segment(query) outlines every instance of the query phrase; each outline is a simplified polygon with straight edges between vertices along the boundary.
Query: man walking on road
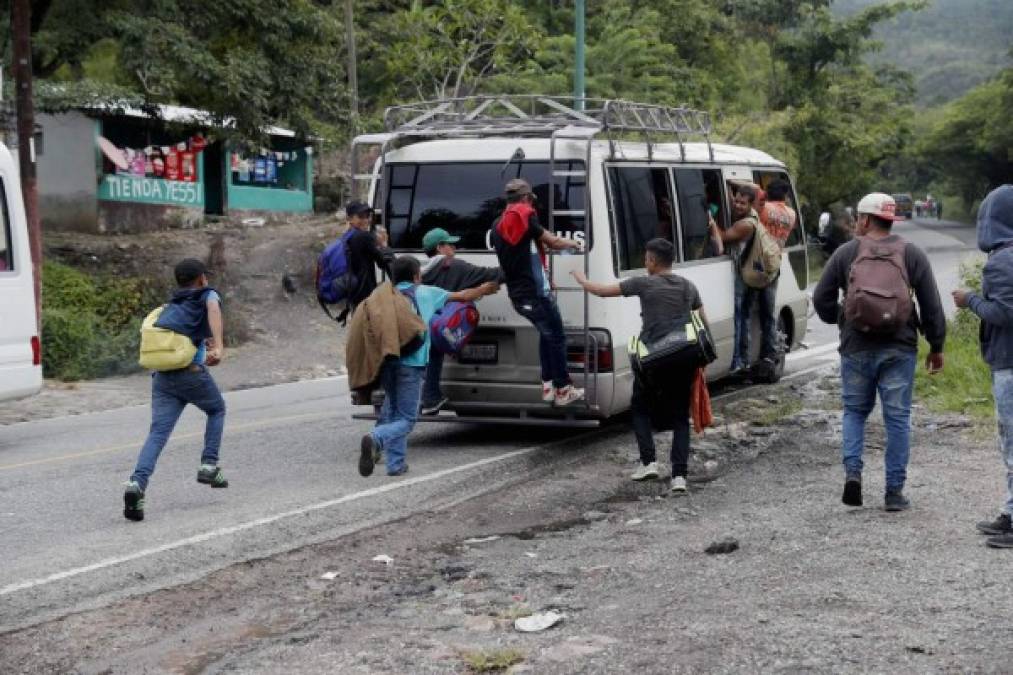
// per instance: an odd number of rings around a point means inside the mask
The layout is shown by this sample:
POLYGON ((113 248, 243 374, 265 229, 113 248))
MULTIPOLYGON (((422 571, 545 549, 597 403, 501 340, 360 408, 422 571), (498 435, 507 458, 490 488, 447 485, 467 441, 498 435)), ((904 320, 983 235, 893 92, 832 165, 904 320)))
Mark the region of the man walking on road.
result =
POLYGON ((993 536, 986 541, 989 546, 1001 548, 1013 548, 1013 526, 1010 519, 1013 514, 1013 185, 1006 184, 992 191, 982 202, 978 212, 977 227, 979 248, 989 255, 983 270, 981 294, 963 290, 954 290, 952 296, 957 307, 968 309, 981 319, 981 352, 991 371, 998 430, 999 447, 1006 467, 1007 500, 995 521, 978 523, 977 530, 993 536))
MULTIPOLYGON (((424 343, 411 354, 389 360, 381 368, 380 379, 385 395, 378 421, 372 432, 363 436, 360 446, 359 473, 365 477, 371 475, 382 454, 386 454, 387 476, 398 476, 409 472, 406 457, 408 436, 414 427, 419 411, 424 375, 429 357, 431 338, 428 328, 424 333, 424 343)), ((421 285, 421 265, 415 257, 405 256, 396 259, 392 267, 392 280, 399 292, 407 296, 427 327, 435 313, 449 301, 471 302, 498 291, 498 283, 486 282, 477 287, 452 293, 432 286, 421 285)))
MULTIPOLYGON (((443 228, 434 228, 423 236, 423 248, 430 258, 422 269, 422 283, 451 292, 462 291, 490 281, 501 284, 504 280, 501 269, 476 266, 456 257, 456 245, 460 240, 458 236, 453 236, 443 228)), ((444 354, 438 350, 431 349, 425 377, 421 413, 428 416, 437 414, 448 401, 442 392, 440 385, 444 354)))
POLYGON ((584 398, 584 391, 572 385, 567 369, 566 352, 566 339, 561 315, 552 294, 543 259, 545 247, 556 250, 578 250, 582 247, 578 242, 565 239, 543 229, 533 206, 535 198, 530 185, 525 179, 517 178, 508 182, 505 188, 507 207, 492 229, 492 242, 505 277, 509 296, 515 311, 532 323, 539 334, 539 349, 542 385, 542 401, 559 406, 569 405, 584 398))
POLYGON ((217 465, 223 432, 226 407, 224 400, 207 367, 219 364, 224 357, 224 336, 219 294, 209 286, 207 268, 200 260, 186 259, 176 265, 174 273, 178 288, 158 319, 157 326, 189 337, 198 348, 191 364, 184 369, 154 372, 152 376, 152 419, 149 434, 142 448, 134 471, 126 485, 124 516, 130 520, 139 521, 144 519, 144 499, 149 479, 175 425, 187 404, 193 404, 207 415, 204 445, 196 481, 217 488, 227 488, 228 482, 217 465))
POLYGON ((919 319, 911 298, 912 289, 921 314, 920 325, 931 348, 925 365, 931 375, 942 370, 946 325, 936 284, 928 259, 922 250, 891 232, 893 222, 898 220, 894 198, 882 193, 871 193, 858 202, 857 238, 837 249, 828 262, 813 295, 814 306, 823 322, 839 324, 843 410, 842 453, 846 477, 842 503, 851 506, 862 506, 862 479, 865 421, 874 407, 878 390, 887 438, 885 457, 886 488, 885 509, 899 512, 911 506, 903 492, 910 449, 910 414, 917 348, 919 319), (839 299, 842 291, 845 299, 843 307, 839 299))
MULTIPOLYGON (((641 339, 647 341, 659 340, 674 329, 673 321, 684 321, 692 309, 704 312, 699 292, 692 282, 672 272, 675 250, 671 242, 662 238, 656 238, 646 243, 645 264, 648 276, 631 277, 615 283, 597 283, 589 281, 581 271, 572 272, 575 279, 587 292, 600 297, 639 296, 643 320, 641 339)), ((665 384, 657 390, 651 389, 639 378, 635 378, 631 406, 634 430, 640 453, 641 464, 630 478, 636 481, 658 479, 659 475, 650 410, 660 404, 649 399, 659 398, 665 417, 671 421, 673 432, 671 452, 671 492, 682 493, 687 491, 688 458, 690 445, 689 428, 691 389, 695 374, 695 370, 676 370, 657 378, 665 384)))

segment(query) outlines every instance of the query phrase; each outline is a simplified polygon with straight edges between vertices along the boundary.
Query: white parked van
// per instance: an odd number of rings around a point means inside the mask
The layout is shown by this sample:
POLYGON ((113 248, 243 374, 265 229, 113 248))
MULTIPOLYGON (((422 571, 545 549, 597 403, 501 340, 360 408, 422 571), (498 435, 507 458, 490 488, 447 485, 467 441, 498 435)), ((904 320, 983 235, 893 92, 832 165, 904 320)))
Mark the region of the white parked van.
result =
MULTIPOLYGON (((712 380, 728 373, 734 338, 734 266, 729 254, 716 255, 709 238, 708 211, 722 227, 730 227, 731 183, 746 181, 765 187, 776 178, 792 181, 783 163, 761 151, 711 143, 709 118, 705 113, 617 101, 588 101, 585 111, 572 109, 572 98, 480 97, 417 104, 387 109, 387 133, 358 137, 353 143, 353 175, 365 187, 396 252, 425 256, 420 245, 425 232, 440 226, 461 238, 458 256, 477 265, 497 266, 488 233, 505 206, 503 187, 510 178, 523 177, 534 187, 540 223, 560 236, 585 240, 584 255, 551 255, 550 273, 567 333, 570 370, 576 384, 587 389, 587 404, 558 409, 541 402, 538 337, 533 327, 513 310, 505 291, 480 301, 481 327, 458 359, 445 361, 442 387, 458 417, 514 417, 526 423, 559 423, 560 416, 577 425, 589 425, 629 409, 633 378, 625 345, 641 328, 638 298, 602 299, 586 294, 574 284, 569 271, 582 267, 593 281, 608 282, 643 273, 644 246, 651 238, 664 237, 674 242, 678 255, 675 272, 693 281, 700 292, 720 356, 706 371, 712 380)), ((781 359, 768 379, 777 380, 783 367, 783 352, 797 345, 807 329, 806 249, 801 219, 787 242, 777 294, 777 317, 783 344, 781 359)), ((754 307, 752 349, 754 361, 759 351, 758 321, 754 307)), ((787 199, 796 206, 794 190, 787 199)))
POLYGON ((38 393, 42 384, 39 331, 37 325, 33 278, 26 220, 20 189, 19 172, 11 154, 6 147, 0 144, 0 401, 27 396, 38 393))

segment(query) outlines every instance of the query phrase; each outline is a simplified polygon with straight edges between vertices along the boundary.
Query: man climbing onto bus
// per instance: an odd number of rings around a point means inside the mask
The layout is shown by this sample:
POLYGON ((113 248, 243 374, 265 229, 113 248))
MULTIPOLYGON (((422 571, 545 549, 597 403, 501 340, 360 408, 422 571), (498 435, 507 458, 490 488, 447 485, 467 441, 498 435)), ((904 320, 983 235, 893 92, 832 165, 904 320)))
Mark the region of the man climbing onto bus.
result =
MULTIPOLYGON (((498 268, 479 267, 456 257, 456 246, 461 237, 453 236, 443 228, 434 228, 423 236, 423 247, 429 259, 422 269, 422 284, 451 292, 462 291, 488 282, 503 283, 504 279, 502 271, 498 268)), ((441 390, 440 381, 444 357, 443 352, 433 348, 430 352, 422 398, 421 415, 436 415, 448 401, 441 390)))
MULTIPOLYGON (((575 279, 588 292, 599 297, 638 296, 640 301, 642 320, 641 339, 646 342, 660 339, 673 329, 673 320, 684 321, 692 309, 704 314, 699 292, 693 283, 671 271, 676 251, 668 239, 656 238, 646 243, 645 264, 648 276, 638 276, 611 283, 590 282, 580 270, 572 272, 575 279)), ((672 424, 673 436, 671 451, 671 491, 678 493, 686 492, 690 441, 689 424, 691 392, 695 371, 690 369, 667 371, 657 380, 665 383, 659 387, 651 386, 636 377, 631 402, 632 420, 640 454, 641 465, 630 477, 637 481, 660 478, 652 427, 652 410, 656 417, 663 417, 672 424)))
POLYGON ((505 277, 509 296, 515 310, 534 325, 539 334, 539 346, 542 386, 542 401, 559 406, 564 406, 584 399, 584 390, 574 387, 567 371, 566 342, 562 319, 557 305, 552 295, 545 267, 545 250, 580 250, 580 242, 565 239, 543 229, 539 223, 534 206, 535 198, 530 185, 525 179, 517 178, 508 182, 505 188, 507 207, 492 229, 492 242, 505 277))
POLYGON ((930 375, 941 371, 944 365, 943 350, 946 333, 946 323, 933 273, 925 252, 891 232, 894 220, 898 220, 894 198, 881 192, 864 196, 858 205, 857 238, 840 247, 828 261, 813 295, 814 308, 825 323, 837 323, 840 330, 841 378, 843 408, 842 451, 845 479, 842 501, 847 506, 861 506, 865 422, 875 406, 878 391, 886 430, 885 471, 885 510, 900 511, 910 508, 910 500, 903 494, 910 451, 910 419, 919 327, 930 345, 925 364, 930 375), (917 312, 911 295, 917 298, 917 312))
POLYGON ((728 245, 725 250, 732 256, 735 271, 735 284, 734 325, 735 340, 730 375, 742 374, 749 366, 749 307, 753 299, 752 289, 748 288, 742 278, 741 269, 746 253, 746 248, 760 224, 758 216, 753 207, 757 196, 756 189, 752 184, 737 184, 732 203, 733 226, 724 231, 712 220, 710 225, 713 237, 728 245))
MULTIPOLYGON (((751 309, 754 302, 758 303, 761 328, 761 346, 760 357, 764 368, 770 370, 774 368, 778 356, 776 306, 776 298, 778 279, 776 276, 765 288, 746 288, 746 293, 743 299, 744 325, 748 326, 751 309)), ((760 219, 763 225, 782 251, 797 222, 797 212, 785 202, 791 188, 788 182, 778 178, 768 185, 766 199, 760 219)), ((746 351, 748 355, 748 333, 747 331, 746 351)))
POLYGON ((376 269, 386 271, 394 256, 388 247, 386 232, 382 231, 375 233, 371 232, 373 209, 368 205, 359 201, 352 201, 346 207, 346 214, 349 228, 356 230, 347 241, 348 262, 349 270, 355 281, 355 285, 349 298, 349 304, 353 309, 370 295, 377 286, 376 269))

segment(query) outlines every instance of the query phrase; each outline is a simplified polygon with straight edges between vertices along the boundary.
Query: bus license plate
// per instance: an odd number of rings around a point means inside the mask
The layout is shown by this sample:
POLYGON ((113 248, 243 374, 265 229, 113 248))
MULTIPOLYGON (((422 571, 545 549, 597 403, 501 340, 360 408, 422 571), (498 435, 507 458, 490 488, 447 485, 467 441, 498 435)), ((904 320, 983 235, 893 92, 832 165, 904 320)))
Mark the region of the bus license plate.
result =
POLYGON ((471 343, 464 346, 459 355, 459 362, 467 364, 494 364, 498 362, 498 343, 471 343))

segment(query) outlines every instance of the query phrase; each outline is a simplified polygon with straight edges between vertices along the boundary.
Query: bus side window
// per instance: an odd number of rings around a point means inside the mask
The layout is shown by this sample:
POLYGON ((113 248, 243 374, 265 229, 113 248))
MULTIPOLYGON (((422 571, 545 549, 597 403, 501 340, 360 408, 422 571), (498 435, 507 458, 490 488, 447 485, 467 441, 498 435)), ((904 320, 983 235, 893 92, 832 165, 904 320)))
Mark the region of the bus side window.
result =
POLYGON ((789 235, 784 248, 789 248, 803 244, 803 233, 802 214, 798 206, 798 201, 789 177, 786 173, 778 171, 754 171, 754 181, 765 190, 768 188, 769 184, 778 179, 788 182, 790 188, 785 201, 787 205, 794 209, 797 215, 797 223, 789 235))
POLYGON ((674 243, 674 216, 667 169, 642 167, 610 167, 608 171, 612 190, 615 227, 618 250, 618 271, 644 269, 645 244, 653 238, 664 238, 674 243))
POLYGON ((8 213, 5 188, 0 183, 0 200, 2 200, 0 211, 0 220, 2 220, 2 224, 0 224, 0 272, 14 270, 14 260, 12 227, 10 222, 8 213))
POLYGON ((716 256, 717 252, 711 240, 708 215, 712 212, 715 221, 721 224, 724 217, 723 199, 721 193, 721 171, 698 169, 674 169, 679 208, 681 235, 682 239, 683 261, 699 260, 716 256))

